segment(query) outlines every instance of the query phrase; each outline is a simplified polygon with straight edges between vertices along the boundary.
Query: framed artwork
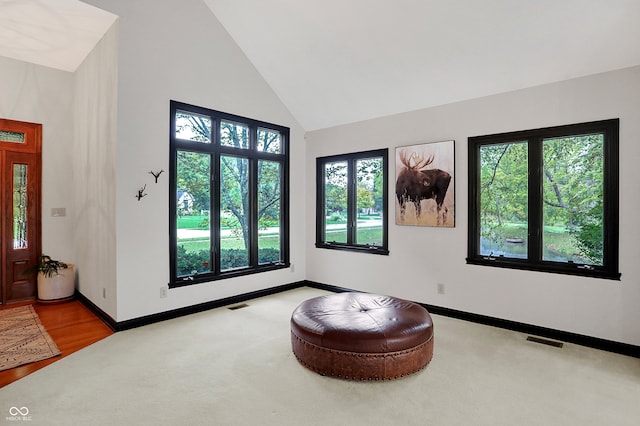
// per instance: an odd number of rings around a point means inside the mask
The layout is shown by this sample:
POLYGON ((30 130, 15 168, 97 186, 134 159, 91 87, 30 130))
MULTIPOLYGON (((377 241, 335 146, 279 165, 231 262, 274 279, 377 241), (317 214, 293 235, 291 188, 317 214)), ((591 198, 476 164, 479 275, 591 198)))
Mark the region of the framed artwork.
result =
POLYGON ((455 157, 454 153, 455 141, 446 141, 397 147, 396 152, 395 215, 397 225, 429 226, 440 227, 455 227, 454 169, 455 157))

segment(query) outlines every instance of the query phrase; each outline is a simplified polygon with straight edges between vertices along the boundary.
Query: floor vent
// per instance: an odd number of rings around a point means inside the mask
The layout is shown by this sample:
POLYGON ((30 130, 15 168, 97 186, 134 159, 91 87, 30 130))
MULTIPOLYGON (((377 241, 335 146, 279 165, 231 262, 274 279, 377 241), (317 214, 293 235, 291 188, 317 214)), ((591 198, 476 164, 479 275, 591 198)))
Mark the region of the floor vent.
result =
POLYGON ((241 304, 229 307, 228 309, 231 310, 235 310, 243 308, 250 306, 249 305, 245 303, 243 303, 241 304))
POLYGON ((563 348, 563 343, 561 342, 549 340, 531 336, 528 336, 526 340, 551 346, 559 348, 563 348))

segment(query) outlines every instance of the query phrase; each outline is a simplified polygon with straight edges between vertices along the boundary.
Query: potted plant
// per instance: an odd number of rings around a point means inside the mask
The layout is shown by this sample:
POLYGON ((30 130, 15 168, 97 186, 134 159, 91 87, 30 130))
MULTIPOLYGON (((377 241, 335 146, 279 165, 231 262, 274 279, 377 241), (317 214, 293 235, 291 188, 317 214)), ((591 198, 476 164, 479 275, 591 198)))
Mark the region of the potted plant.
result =
POLYGON ((39 259, 39 263, 28 271, 38 273, 37 282, 37 288, 38 300, 43 302, 58 301, 62 301, 73 297, 75 290, 75 280, 74 265, 65 263, 54 259, 47 255, 41 255, 39 259))

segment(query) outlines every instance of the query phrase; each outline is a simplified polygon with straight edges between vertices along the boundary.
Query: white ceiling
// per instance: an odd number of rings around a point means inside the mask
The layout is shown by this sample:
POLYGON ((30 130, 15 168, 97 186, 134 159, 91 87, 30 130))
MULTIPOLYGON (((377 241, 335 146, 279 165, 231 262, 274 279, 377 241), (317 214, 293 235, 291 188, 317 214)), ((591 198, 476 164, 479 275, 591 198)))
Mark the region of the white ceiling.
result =
MULTIPOLYGON (((308 131, 562 80, 640 64, 640 0, 222 0, 204 0, 257 69, 301 124, 308 131)), ((113 22, 114 16, 76 0, 0 0, 0 55, 73 71, 113 22)))
POLYGON ((640 64, 640 0, 242 0, 205 0, 233 38, 306 130, 311 130, 493 94, 640 64))
POLYGON ((0 55, 23 61, 71 72, 75 71, 117 18, 115 15, 76 0, 0 0, 0 55))

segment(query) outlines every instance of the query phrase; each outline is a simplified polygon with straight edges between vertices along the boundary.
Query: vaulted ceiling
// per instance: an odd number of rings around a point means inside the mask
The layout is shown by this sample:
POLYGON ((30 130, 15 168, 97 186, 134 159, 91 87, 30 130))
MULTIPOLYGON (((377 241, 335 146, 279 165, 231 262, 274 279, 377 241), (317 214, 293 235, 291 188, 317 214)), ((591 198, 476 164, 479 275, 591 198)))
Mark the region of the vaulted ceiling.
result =
MULTIPOLYGON (((490 0, 203 0, 209 7, 263 77, 306 130, 312 130, 554 82, 640 64, 640 0, 541 0, 534 1, 490 0)), ((0 55, 73 71, 116 17, 76 0, 0 0, 0 55), (30 17, 44 16, 40 19, 20 20, 26 10, 30 17)))

